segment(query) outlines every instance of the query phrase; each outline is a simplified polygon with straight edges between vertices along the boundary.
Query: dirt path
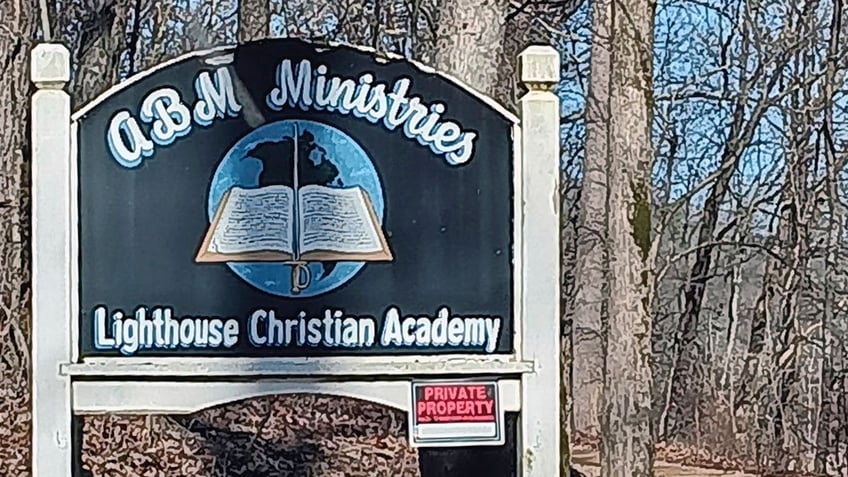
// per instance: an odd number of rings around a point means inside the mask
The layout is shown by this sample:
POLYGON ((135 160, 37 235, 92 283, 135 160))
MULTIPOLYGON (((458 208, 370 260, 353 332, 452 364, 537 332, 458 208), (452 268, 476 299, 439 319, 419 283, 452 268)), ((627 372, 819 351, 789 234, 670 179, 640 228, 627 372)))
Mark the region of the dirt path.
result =
MULTIPOLYGON (((654 465, 656 477, 758 477, 754 474, 750 474, 741 472, 727 471, 690 467, 658 461, 654 465)), ((572 457, 573 466, 588 477, 599 477, 600 473, 598 453, 584 450, 574 450, 572 457)))

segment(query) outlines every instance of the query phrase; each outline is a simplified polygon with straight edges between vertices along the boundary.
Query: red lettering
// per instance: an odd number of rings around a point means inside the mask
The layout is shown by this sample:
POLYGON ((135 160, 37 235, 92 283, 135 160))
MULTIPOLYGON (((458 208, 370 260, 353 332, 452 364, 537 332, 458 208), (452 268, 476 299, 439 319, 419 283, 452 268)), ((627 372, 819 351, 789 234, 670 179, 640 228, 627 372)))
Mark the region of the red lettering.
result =
POLYGON ((496 419, 493 399, 489 392, 489 387, 482 385, 463 385, 452 384, 444 385, 423 386, 421 400, 416 403, 416 411, 419 419, 423 422, 486 422, 496 419))
POLYGON ((444 395, 445 391, 443 387, 436 387, 434 390, 434 399, 437 400, 443 400, 445 399, 444 395))

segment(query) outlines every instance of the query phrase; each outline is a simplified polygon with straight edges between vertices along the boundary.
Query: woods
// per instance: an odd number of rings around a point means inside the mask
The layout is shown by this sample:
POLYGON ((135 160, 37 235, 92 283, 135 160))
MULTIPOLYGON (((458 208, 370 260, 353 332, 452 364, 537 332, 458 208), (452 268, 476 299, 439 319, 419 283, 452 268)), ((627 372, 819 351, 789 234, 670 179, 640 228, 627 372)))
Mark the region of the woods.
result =
MULTIPOLYGON (((0 2, 0 271, 0 329, 5 338, 0 354, 0 475, 30 476, 30 240, 29 51, 42 40, 61 42, 72 52, 72 105, 77 110, 116 83, 164 61, 196 49, 277 37, 347 43, 421 62, 453 76, 515 111, 522 88, 516 79, 518 53, 530 44, 551 44, 561 53, 563 78, 560 84, 562 251, 562 261, 563 423, 562 476, 569 475, 569 447, 598 451, 602 476, 650 476, 655 461, 782 475, 848 476, 848 268, 848 210, 848 143, 846 11, 841 0, 554 0, 191 0, 35 0, 0 2)), ((200 476, 325 475, 414 477, 421 475, 421 454, 407 444, 405 416, 398 411, 342 397, 297 395, 256 398, 184 416, 86 416, 81 419, 83 475, 196 475, 200 476)))
MULTIPOLYGON (((654 277, 652 352, 652 416, 660 458, 763 471, 841 475, 845 423, 837 389, 844 389, 843 352, 827 344, 845 330, 827 317, 836 316, 842 280, 829 262, 841 254, 841 182, 844 136, 838 121, 844 76, 839 51, 844 50, 844 13, 840 2, 806 2, 795 7, 779 2, 708 3, 668 2, 658 4, 654 34, 652 248, 650 263, 654 277)), ((596 118, 602 114, 592 90, 605 88, 595 82, 596 69, 607 63, 597 42, 591 45, 591 63, 580 70, 574 84, 588 87, 584 127, 580 118, 569 117, 565 140, 578 154, 585 134, 585 163, 566 163, 565 179, 581 191, 579 200, 566 201, 580 216, 571 246, 576 252, 574 279, 577 289, 573 318, 574 428, 577 442, 605 439, 595 423, 603 413, 585 402, 600 393, 590 371, 605 354, 599 344, 604 302, 601 280, 588 278, 586 271, 606 250, 584 245, 602 217, 585 211, 604 183, 593 178, 596 118), (601 301, 594 312, 581 309, 601 301)), ((573 51, 588 59, 588 37, 605 38, 599 1, 592 6, 594 30, 574 42, 573 51)), ((566 94, 580 94, 569 86, 566 94)))

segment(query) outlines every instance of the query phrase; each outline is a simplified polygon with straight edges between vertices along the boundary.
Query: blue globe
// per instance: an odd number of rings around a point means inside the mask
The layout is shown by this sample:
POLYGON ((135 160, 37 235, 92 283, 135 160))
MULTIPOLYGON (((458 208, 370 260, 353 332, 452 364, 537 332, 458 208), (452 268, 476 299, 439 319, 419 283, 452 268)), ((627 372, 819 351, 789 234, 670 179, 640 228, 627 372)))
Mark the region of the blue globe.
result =
MULTIPOLYGON (((318 122, 305 120, 282 120, 259 127, 238 141, 223 157, 213 177, 207 201, 208 221, 212 220, 224 194, 233 187, 254 188, 274 183, 289 184, 294 140, 298 140, 300 164, 299 181, 301 185, 312 183, 333 187, 348 187, 359 186, 367 192, 374 206, 374 210, 381 225, 384 219, 384 198, 380 179, 371 161, 363 149, 350 136, 335 128, 318 122)), ((351 280, 364 266, 364 262, 308 263, 312 278, 309 286, 295 294, 292 290, 292 265, 272 262, 227 262, 229 268, 250 285, 269 294, 290 298, 304 298, 320 295, 336 289, 351 280)))

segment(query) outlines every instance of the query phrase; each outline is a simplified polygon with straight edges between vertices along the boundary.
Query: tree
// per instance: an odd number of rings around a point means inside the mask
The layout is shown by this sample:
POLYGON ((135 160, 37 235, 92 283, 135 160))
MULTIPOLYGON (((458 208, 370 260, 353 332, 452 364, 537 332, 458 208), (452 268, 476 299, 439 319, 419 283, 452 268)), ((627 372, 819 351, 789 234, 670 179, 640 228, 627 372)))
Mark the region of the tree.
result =
MULTIPOLYGON (((829 469, 830 450, 839 445, 840 426, 843 431, 848 426, 838 417, 848 414, 839 410, 840 394, 844 394, 844 387, 840 393, 839 378, 834 371, 844 362, 844 348, 835 343, 835 336, 839 336, 838 330, 834 329, 835 308, 834 303, 836 296, 832 287, 826 287, 825 291, 823 312, 821 316, 822 356, 819 409, 813 412, 818 412, 814 438, 816 443, 813 471, 817 473, 824 473, 829 469)), ((828 140, 824 147, 826 162, 826 187, 829 216, 829 229, 824 270, 825 276, 838 269, 837 260, 840 231, 845 215, 845 210, 838 207, 839 195, 835 148, 832 139, 834 134, 833 105, 827 104, 823 120, 823 132, 828 140)), ((838 66, 837 57, 839 50, 842 25, 843 5, 838 1, 833 3, 831 15, 826 63, 825 83, 823 95, 826 100, 833 100, 838 66)))
POLYGON ((0 352, 0 418, 3 423, 3 444, 0 448, 0 474, 26 476, 30 473, 30 370, 29 348, 31 319, 30 308, 31 288, 29 258, 30 244, 29 221, 30 199, 30 148, 29 144, 30 98, 32 87, 29 77, 29 54, 37 38, 39 7, 35 0, 23 0, 19 2, 0 2, 0 122, 3 126, 0 130, 0 335, 4 336, 5 343, 0 352))
POLYGON ((603 368, 603 356, 604 342, 602 330, 606 323, 607 304, 605 298, 608 294, 606 287, 609 259, 606 210, 607 194, 607 173, 609 169, 608 130, 610 115, 610 64, 611 0, 591 1, 593 39, 591 47, 589 82, 586 98, 585 119, 586 136, 576 247, 575 286, 572 324, 574 417, 575 433, 594 441, 600 437, 599 418, 601 383, 596 371, 603 368))
POLYGON ((128 51, 128 40, 126 32, 133 3, 128 0, 111 0, 92 4, 73 4, 62 14, 55 17, 62 19, 63 26, 67 27, 67 22, 74 22, 78 24, 79 32, 75 44, 75 72, 71 94, 75 105, 83 105, 116 83, 120 80, 123 60, 128 51))
MULTIPOLYGON (((845 275, 846 237, 846 108, 840 98, 846 93, 845 16, 842 2, 824 0, 798 3, 781 0, 746 2, 672 0, 664 3, 656 28, 654 91, 653 248, 656 258, 655 297, 652 301, 654 409, 661 446, 657 451, 687 462, 784 471, 791 465, 800 471, 844 472, 848 465, 843 455, 848 433, 845 392, 848 376, 845 320, 838 318, 848 311, 845 275)), ((597 293, 602 283, 584 276, 588 237, 582 236, 576 274, 578 298, 574 308, 574 381, 577 437, 593 421, 588 401, 586 353, 593 349, 580 329, 587 291, 597 293)), ((581 172, 568 177, 582 183, 580 206, 591 193, 591 111, 586 111, 587 156, 581 172)), ((563 119, 566 144, 582 139, 577 113, 563 119)), ((580 234, 586 233, 585 221, 596 218, 582 209, 580 234)), ((579 162, 581 150, 572 149, 563 160, 579 162)), ((568 84, 561 90, 576 97, 575 88, 568 84)), ((564 29, 563 35, 574 39, 574 30, 564 29)), ((572 57, 573 64, 583 67, 582 58, 572 57)))
POLYGON ((499 99, 504 96, 498 83, 499 73, 504 61, 515 62, 515 58, 503 59, 503 44, 505 19, 509 0, 454 0, 444 2, 439 10, 435 44, 435 53, 432 65, 437 69, 453 75, 483 93, 499 99))
POLYGON ((239 21, 238 32, 238 38, 240 43, 262 39, 268 37, 270 33, 270 21, 271 17, 270 6, 270 0, 241 0, 238 10, 239 21))
MULTIPOLYGON (((768 111, 800 85, 785 82, 784 71, 794 54, 803 49, 807 39, 797 37, 791 29, 783 28, 775 31, 759 18, 773 4, 768 2, 748 4, 732 4, 721 10, 721 15, 735 24, 731 33, 717 42, 718 61, 726 64, 733 70, 708 74, 714 79, 704 81, 705 85, 721 85, 716 107, 722 114, 721 128, 726 132, 726 138, 719 143, 719 160, 714 172, 692 189, 705 189, 705 199, 697 208, 698 218, 695 241, 687 256, 692 256, 681 292, 683 304, 673 333, 672 358, 667 401, 659 431, 661 436, 688 444, 698 441, 696 421, 711 413, 703 407, 712 400, 701 394, 711 378, 704 356, 710 354, 704 334, 704 307, 710 280, 716 273, 717 243, 726 241, 739 222, 732 220, 722 220, 722 209, 740 190, 734 190, 732 180, 739 175, 739 167, 755 142, 768 111)), ((800 10, 788 20, 796 23, 805 14, 800 10)), ((693 198, 687 195, 686 203, 693 198)), ((708 94, 709 101, 715 96, 708 94)))
POLYGON ((651 384, 652 279, 651 248, 651 167, 653 156, 651 128, 652 124, 652 75, 654 3, 650 0, 622 0, 611 3, 610 15, 608 111, 616 111, 607 120, 607 191, 606 208, 609 263, 607 306, 608 315, 603 332, 605 338, 601 455, 602 475, 608 477, 647 477, 653 475, 653 449, 651 384))

